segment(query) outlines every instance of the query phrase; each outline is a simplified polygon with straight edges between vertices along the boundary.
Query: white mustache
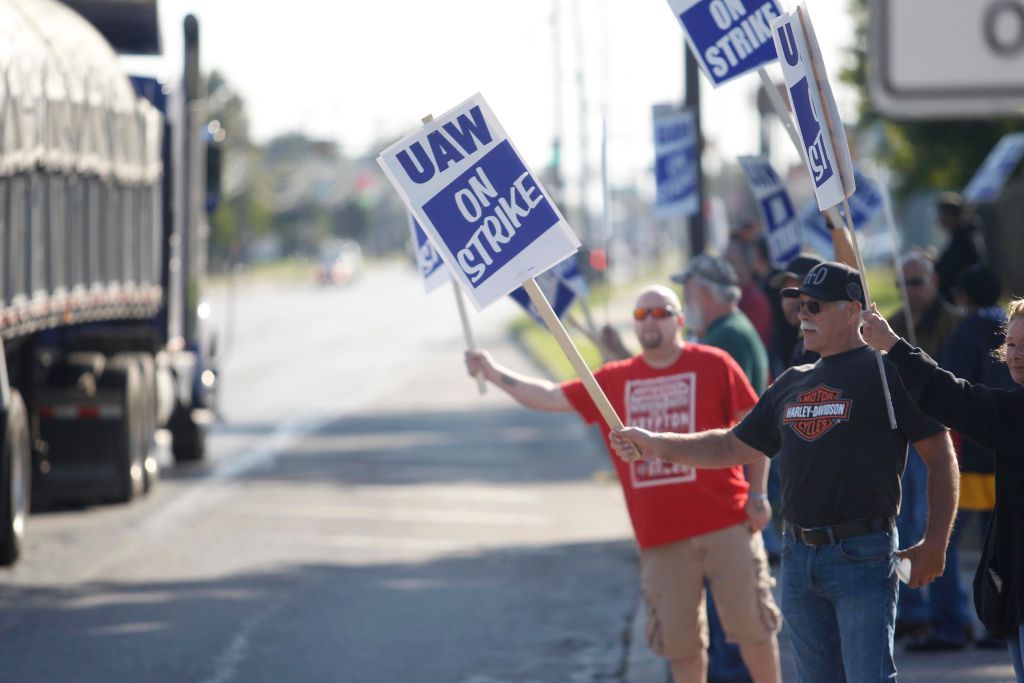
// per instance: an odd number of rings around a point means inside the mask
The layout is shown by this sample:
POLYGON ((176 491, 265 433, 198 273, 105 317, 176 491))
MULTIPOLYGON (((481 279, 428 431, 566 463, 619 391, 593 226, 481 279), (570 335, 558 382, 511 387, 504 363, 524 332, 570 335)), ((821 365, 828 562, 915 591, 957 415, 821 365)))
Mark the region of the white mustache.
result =
POLYGON ((810 322, 800 322, 800 329, 803 331, 812 331, 819 332, 820 330, 817 324, 810 322))

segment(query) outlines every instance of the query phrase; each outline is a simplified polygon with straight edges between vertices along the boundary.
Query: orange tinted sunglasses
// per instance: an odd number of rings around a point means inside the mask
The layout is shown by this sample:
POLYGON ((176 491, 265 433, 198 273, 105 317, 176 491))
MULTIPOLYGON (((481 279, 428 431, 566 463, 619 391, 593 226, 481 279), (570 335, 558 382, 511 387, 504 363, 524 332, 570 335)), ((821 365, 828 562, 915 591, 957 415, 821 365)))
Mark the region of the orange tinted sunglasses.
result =
POLYGON ((633 314, 634 319, 638 321, 645 320, 648 316, 652 317, 656 320, 662 320, 676 315, 677 311, 671 306, 661 306, 657 307, 638 307, 634 309, 633 314))

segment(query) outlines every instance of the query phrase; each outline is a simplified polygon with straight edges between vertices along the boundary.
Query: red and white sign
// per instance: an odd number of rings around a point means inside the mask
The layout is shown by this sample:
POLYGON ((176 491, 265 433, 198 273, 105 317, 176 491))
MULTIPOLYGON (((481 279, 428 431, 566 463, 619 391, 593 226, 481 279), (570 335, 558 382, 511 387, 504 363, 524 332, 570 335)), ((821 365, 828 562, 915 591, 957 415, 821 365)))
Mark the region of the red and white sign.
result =
MULTIPOLYGON (((696 416, 696 373, 688 372, 662 377, 632 380, 626 382, 626 424, 658 432, 693 433, 696 416)), ((697 473, 694 467, 667 463, 657 460, 642 460, 631 463, 631 484, 635 488, 690 482, 696 481, 697 473)))

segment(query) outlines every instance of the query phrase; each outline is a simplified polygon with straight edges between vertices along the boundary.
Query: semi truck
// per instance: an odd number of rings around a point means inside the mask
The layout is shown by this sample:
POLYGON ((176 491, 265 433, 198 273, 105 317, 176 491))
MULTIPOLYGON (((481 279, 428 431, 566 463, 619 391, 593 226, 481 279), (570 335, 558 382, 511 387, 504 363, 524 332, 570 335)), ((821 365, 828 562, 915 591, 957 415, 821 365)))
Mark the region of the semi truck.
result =
POLYGON ((175 461, 192 461, 204 458, 206 426, 217 387, 217 371, 204 321, 208 310, 200 299, 205 271, 207 215, 218 192, 219 150, 208 138, 199 60, 199 24, 191 15, 184 20, 184 65, 175 83, 128 77, 115 50, 120 35, 144 43, 142 52, 159 50, 155 1, 39 0, 0 0, 0 70, 0 362, 0 425, 4 441, 0 457, 0 564, 14 563, 24 544, 27 516, 32 508, 60 503, 126 502, 151 488, 158 472, 153 455, 157 430, 167 428, 175 461), (147 30, 129 25, 133 17, 147 30))

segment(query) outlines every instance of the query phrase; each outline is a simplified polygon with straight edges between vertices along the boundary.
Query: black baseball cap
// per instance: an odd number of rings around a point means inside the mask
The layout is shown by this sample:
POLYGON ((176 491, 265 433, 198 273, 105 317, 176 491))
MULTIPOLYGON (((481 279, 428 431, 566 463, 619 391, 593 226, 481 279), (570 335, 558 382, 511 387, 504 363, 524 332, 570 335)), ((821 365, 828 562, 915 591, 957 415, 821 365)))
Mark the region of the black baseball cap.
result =
POLYGON ((799 253, 787 262, 783 270, 772 275, 769 283, 772 287, 779 288, 786 279, 794 279, 802 281, 813 267, 823 262, 821 257, 812 253, 803 252, 799 253))
POLYGON ((844 264, 836 262, 822 262, 809 270, 802 283, 798 288, 786 288, 781 290, 781 296, 789 298, 795 298, 802 294, 824 301, 857 301, 866 306, 860 272, 844 264))

